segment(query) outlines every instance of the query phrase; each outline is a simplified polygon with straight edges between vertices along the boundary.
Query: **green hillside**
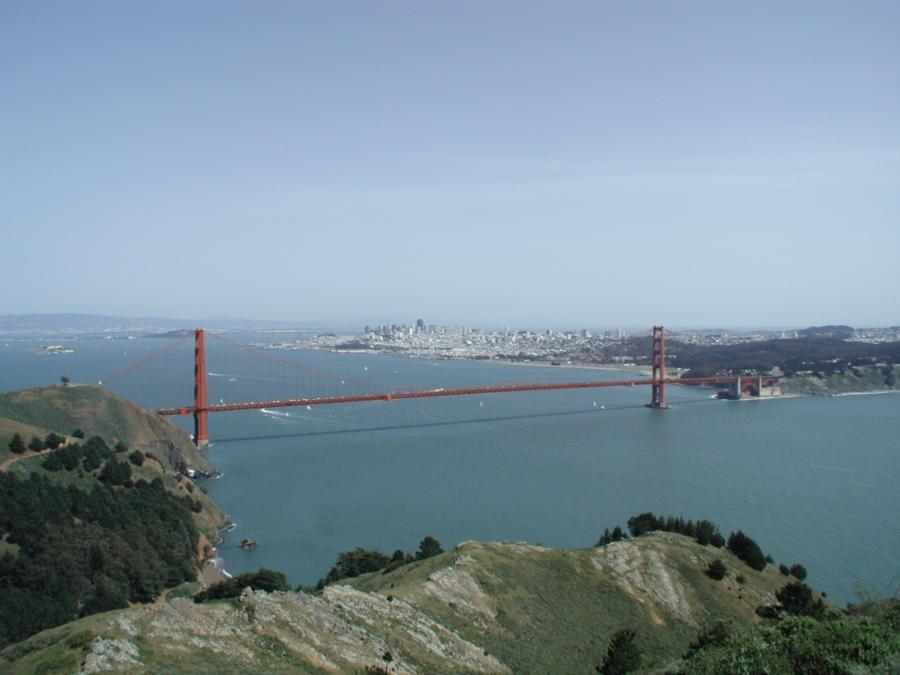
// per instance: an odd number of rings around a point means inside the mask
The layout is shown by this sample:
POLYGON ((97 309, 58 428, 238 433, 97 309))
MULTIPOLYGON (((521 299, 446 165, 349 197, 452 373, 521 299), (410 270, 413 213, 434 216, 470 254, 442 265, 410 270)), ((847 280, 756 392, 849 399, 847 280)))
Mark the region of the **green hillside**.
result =
MULTIPOLYGON (((189 438, 170 420, 142 408, 113 394, 100 386, 73 385, 69 386, 50 386, 0 394, 0 418, 8 418, 7 426, 13 422, 22 423, 68 436, 76 429, 82 429, 88 437, 96 435, 113 444, 121 440, 130 448, 153 454, 168 469, 176 469, 184 462, 190 467, 207 471, 213 470, 205 454, 193 446, 189 438)), ((5 434, 0 423, 0 435, 5 434)))
POLYGON ((180 468, 184 466, 209 467, 205 457, 194 448, 185 434, 170 422, 95 387, 48 387, 0 395, 0 434, 3 438, 3 451, 0 455, 0 646, 23 639, 43 629, 106 610, 151 601, 177 587, 184 594, 220 576, 208 562, 212 545, 228 518, 180 468), (63 438, 60 448, 14 454, 7 450, 8 439, 18 433, 27 443, 33 435, 46 439, 51 431, 63 438), (83 438, 73 436, 75 429, 84 430, 83 438))
POLYGON ((113 672, 178 673, 295 673, 340 672, 515 673, 592 673, 602 661, 614 631, 633 628, 649 668, 676 662, 696 636, 717 619, 731 619, 737 626, 749 627, 761 621, 753 611, 760 605, 772 603, 785 578, 771 566, 757 573, 724 550, 702 545, 682 535, 659 532, 597 548, 567 551, 517 543, 465 543, 446 553, 384 573, 378 572, 325 588, 321 595, 291 592, 270 594, 246 590, 238 600, 196 604, 187 599, 93 616, 41 634, 1 652, 9 672, 67 672, 100 667, 113 672), (704 573, 714 558, 724 559, 729 571, 724 580, 716 582, 704 573))
POLYGON ((8 450, 9 443, 15 434, 18 434, 26 444, 35 435, 43 439, 51 430, 1 417, 0 418, 0 465, 13 456, 8 450))
POLYGON ((900 366, 862 366, 844 369, 828 374, 799 373, 782 379, 780 383, 784 394, 792 394, 822 396, 837 394, 868 392, 881 392, 898 391, 897 384, 900 379, 900 366))

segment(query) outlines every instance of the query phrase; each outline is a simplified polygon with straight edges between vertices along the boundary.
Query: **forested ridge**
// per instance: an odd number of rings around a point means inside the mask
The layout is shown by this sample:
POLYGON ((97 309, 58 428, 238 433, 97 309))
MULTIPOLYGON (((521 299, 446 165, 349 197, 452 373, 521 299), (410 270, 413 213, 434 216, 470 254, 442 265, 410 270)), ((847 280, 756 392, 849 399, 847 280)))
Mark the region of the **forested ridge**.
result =
POLYGON ((21 640, 37 632, 90 614, 127 606, 129 602, 151 602, 163 590, 194 578, 198 533, 192 517, 196 502, 167 492, 160 478, 133 481, 124 453, 113 453, 100 438, 94 437, 83 445, 71 444, 53 451, 43 462, 49 471, 79 471, 97 478, 82 484, 63 485, 33 472, 26 480, 7 473, 0 473, 0 646, 21 640))

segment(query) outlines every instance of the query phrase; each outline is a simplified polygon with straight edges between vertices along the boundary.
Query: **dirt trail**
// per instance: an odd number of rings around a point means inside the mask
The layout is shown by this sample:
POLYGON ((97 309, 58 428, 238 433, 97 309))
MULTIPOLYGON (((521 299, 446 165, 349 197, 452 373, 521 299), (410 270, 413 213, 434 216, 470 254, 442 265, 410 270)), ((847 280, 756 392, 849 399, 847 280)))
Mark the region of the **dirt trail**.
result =
POLYGON ((0 463, 0 471, 4 471, 12 464, 18 460, 45 455, 53 451, 52 449, 48 448, 39 452, 27 451, 22 454, 13 456, 0 463))

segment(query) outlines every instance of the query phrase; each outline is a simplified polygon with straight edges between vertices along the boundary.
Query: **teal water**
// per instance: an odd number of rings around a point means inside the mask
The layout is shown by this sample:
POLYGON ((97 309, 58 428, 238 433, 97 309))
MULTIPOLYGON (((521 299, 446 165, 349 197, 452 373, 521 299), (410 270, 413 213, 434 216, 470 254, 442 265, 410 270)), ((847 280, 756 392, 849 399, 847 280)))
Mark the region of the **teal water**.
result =
MULTIPOLYGON (((900 564, 900 433, 900 396, 889 395, 734 402, 711 401, 708 390, 669 387, 670 411, 646 410, 647 386, 370 403, 286 410, 280 416, 251 411, 214 415, 210 420, 211 458, 223 477, 206 482, 209 493, 237 524, 218 551, 232 574, 265 566, 285 571, 293 583, 314 583, 332 564, 338 552, 356 547, 415 550, 424 535, 435 536, 447 547, 468 539, 523 540, 552 546, 579 547, 592 545, 603 531, 641 511, 710 518, 724 531, 742 528, 779 562, 801 562, 810 570, 809 582, 840 602, 851 601, 856 578, 882 592, 896 589, 900 564), (237 544, 246 536, 261 542, 258 550, 242 551, 237 544)), ((344 375, 423 388, 529 380, 619 379, 619 372, 317 352, 278 352, 278 356, 344 375)), ((53 382, 63 373, 78 381, 92 381, 160 347, 158 340, 76 342, 77 354, 46 357, 27 356, 31 343, 0 343, 0 391, 53 382)), ((228 398, 229 387, 241 387, 242 373, 237 369, 227 377, 210 378, 211 398, 228 398)))

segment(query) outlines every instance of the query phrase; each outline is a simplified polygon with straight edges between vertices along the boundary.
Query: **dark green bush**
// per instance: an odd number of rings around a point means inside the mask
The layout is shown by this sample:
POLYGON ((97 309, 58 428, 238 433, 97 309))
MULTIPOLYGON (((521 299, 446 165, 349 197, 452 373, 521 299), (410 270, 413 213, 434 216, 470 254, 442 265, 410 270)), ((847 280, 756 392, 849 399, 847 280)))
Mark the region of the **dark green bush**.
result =
POLYGON ((775 594, 781 608, 789 614, 821 618, 825 614, 825 607, 823 601, 814 597, 812 589, 802 582, 790 582, 778 591, 775 594))
POLYGON ((290 587, 283 573, 264 568, 260 568, 257 572, 246 573, 219 583, 214 584, 208 588, 194 596, 195 602, 200 602, 237 597, 248 587, 257 590, 269 592, 278 591, 289 591, 290 587))
POLYGON ((728 539, 727 548, 739 558, 746 563, 752 568, 759 571, 763 570, 766 566, 766 559, 757 543, 752 539, 739 530, 739 531, 730 535, 728 539))
POLYGON ((21 454, 25 452, 26 446, 20 435, 17 433, 13 435, 13 436, 8 445, 9 451, 15 454, 21 454))
POLYGON ((419 550, 416 554, 416 559, 421 560, 436 556, 443 552, 443 551, 438 540, 430 536, 426 536, 420 543, 419 550))
POLYGON ((111 485, 127 485, 130 481, 132 473, 129 464, 110 458, 105 464, 99 475, 100 480, 111 485))
POLYGON ((636 670, 640 667, 641 657, 640 651, 636 643, 636 632, 622 629, 614 634, 609 645, 607 654, 599 671, 605 675, 622 675, 636 670))
POLYGON ((807 570, 803 565, 799 564, 795 564, 790 567, 790 573, 796 578, 801 581, 805 580, 807 576, 807 570))
POLYGON ((718 581, 724 579, 727 573, 727 568, 721 559, 718 558, 710 562, 706 570, 706 574, 711 578, 718 581))

